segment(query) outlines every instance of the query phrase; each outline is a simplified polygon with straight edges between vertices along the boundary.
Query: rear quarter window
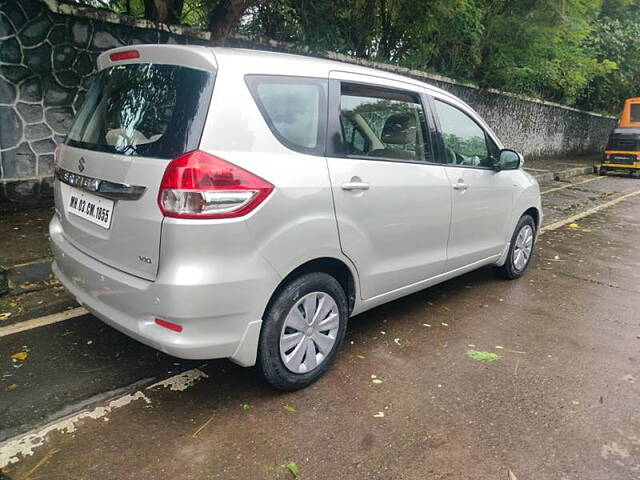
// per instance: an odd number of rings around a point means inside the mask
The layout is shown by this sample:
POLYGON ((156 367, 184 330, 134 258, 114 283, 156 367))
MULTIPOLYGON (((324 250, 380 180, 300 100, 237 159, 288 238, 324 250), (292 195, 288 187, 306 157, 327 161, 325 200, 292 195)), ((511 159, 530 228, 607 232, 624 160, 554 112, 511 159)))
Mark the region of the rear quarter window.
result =
POLYGON ((276 138, 288 148, 300 152, 317 155, 323 155, 326 130, 326 116, 327 80, 303 77, 248 75, 246 81, 252 95, 265 121, 276 138))
POLYGON ((212 73, 183 66, 154 64, 121 64, 105 69, 97 73, 67 138, 67 144, 81 148, 126 155, 165 158, 173 158, 191 150, 198 148, 212 93, 214 78, 212 73))

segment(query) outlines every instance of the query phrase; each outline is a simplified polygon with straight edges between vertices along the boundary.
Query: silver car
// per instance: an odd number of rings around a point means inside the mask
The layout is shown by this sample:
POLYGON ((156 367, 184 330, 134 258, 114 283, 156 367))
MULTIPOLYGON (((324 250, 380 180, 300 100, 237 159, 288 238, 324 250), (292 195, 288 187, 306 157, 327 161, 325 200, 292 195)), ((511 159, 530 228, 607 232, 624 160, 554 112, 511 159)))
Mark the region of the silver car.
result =
POLYGON ((233 49, 164 45, 140 45, 109 50, 98 57, 98 72, 64 144, 56 152, 55 215, 50 224, 55 274, 82 305, 109 325, 158 350, 186 359, 228 358, 243 366, 256 366, 270 384, 291 391, 312 383, 330 367, 344 338, 348 319, 366 310, 478 268, 492 264, 506 278, 518 278, 527 268, 542 215, 538 184, 522 167, 522 156, 504 147, 488 126, 468 105, 446 92, 410 78, 350 64, 277 53, 233 49))

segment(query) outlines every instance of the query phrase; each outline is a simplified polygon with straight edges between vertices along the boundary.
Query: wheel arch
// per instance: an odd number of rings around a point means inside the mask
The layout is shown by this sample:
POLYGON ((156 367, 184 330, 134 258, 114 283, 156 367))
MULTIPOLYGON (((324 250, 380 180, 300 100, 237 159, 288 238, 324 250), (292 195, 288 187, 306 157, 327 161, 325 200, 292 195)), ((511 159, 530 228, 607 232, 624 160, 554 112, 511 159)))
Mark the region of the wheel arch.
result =
POLYGON ((531 216, 533 218, 536 228, 536 237, 539 232, 542 220, 542 216, 541 209, 534 205, 529 204, 527 208, 523 210, 523 206, 515 211, 508 229, 505 233, 508 239, 503 251, 496 263, 494 264, 499 267, 503 265, 507 258, 510 246, 510 240, 514 230, 522 216, 527 215, 531 216))
POLYGON ((357 293, 357 286, 355 274, 351 267, 342 260, 334 257, 319 257, 307 261, 296 267, 286 275, 284 277, 273 292, 267 304, 263 313, 263 318, 269 308, 279 292, 292 280, 306 273, 319 272, 325 273, 334 277, 340 284, 344 290, 348 300, 349 312, 353 311, 357 293))
POLYGON ((518 219, 525 215, 530 215, 534 220, 536 226, 536 230, 539 231, 541 224, 540 226, 541 218, 540 211, 535 207, 531 207, 524 211, 518 218, 518 219))

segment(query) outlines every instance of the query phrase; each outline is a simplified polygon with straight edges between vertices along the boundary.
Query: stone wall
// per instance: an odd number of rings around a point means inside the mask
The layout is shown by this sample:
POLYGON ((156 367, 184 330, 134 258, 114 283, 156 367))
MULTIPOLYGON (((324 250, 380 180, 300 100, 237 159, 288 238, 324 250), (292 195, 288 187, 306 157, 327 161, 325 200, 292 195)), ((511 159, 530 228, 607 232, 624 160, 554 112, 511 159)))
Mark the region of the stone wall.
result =
POLYGON ((83 17, 54 13, 48 4, 38 0, 10 0, 0 2, 0 195, 11 201, 31 201, 50 197, 53 160, 53 152, 57 143, 63 140, 68 131, 75 113, 82 102, 91 76, 96 67, 96 57, 104 50, 119 46, 138 43, 188 43, 191 38, 153 29, 134 28, 124 24, 116 24, 83 17))
POLYGON ((462 99, 474 108, 492 128, 507 147, 513 148, 523 153, 530 158, 538 158, 543 157, 552 158, 573 155, 581 155, 602 152, 611 131, 617 123, 617 119, 578 110, 554 104, 507 94, 493 90, 482 90, 474 86, 468 86, 442 81, 433 80, 429 82, 452 93, 462 99))
MULTIPOLYGON (((79 7, 52 0, 0 0, 0 199, 16 202, 50 201, 54 149, 67 133, 75 113, 82 102, 100 52, 118 46, 145 43, 206 43, 208 34, 181 27, 170 27, 85 7, 79 7)), ((380 68, 411 76, 436 85, 461 97, 479 112, 508 146, 518 149, 528 156, 553 156, 593 153, 601 150, 615 119, 491 90, 486 90, 427 73, 359 60, 327 52, 322 56, 380 68)), ((232 45, 286 51, 292 51, 292 46, 267 41, 259 44, 238 37, 233 39, 232 45)))

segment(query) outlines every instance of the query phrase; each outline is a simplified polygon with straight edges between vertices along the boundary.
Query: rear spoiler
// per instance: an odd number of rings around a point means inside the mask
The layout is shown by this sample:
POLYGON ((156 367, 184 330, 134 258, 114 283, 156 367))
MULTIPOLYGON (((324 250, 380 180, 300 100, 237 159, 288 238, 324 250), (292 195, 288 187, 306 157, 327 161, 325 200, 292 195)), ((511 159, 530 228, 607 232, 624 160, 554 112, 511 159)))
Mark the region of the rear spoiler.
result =
POLYGON ((117 65, 125 64, 146 63, 151 63, 183 66, 216 73, 218 66, 212 49, 207 47, 199 46, 169 45, 164 44, 160 45, 136 45, 116 48, 106 51, 99 55, 97 60, 98 70, 117 65))

